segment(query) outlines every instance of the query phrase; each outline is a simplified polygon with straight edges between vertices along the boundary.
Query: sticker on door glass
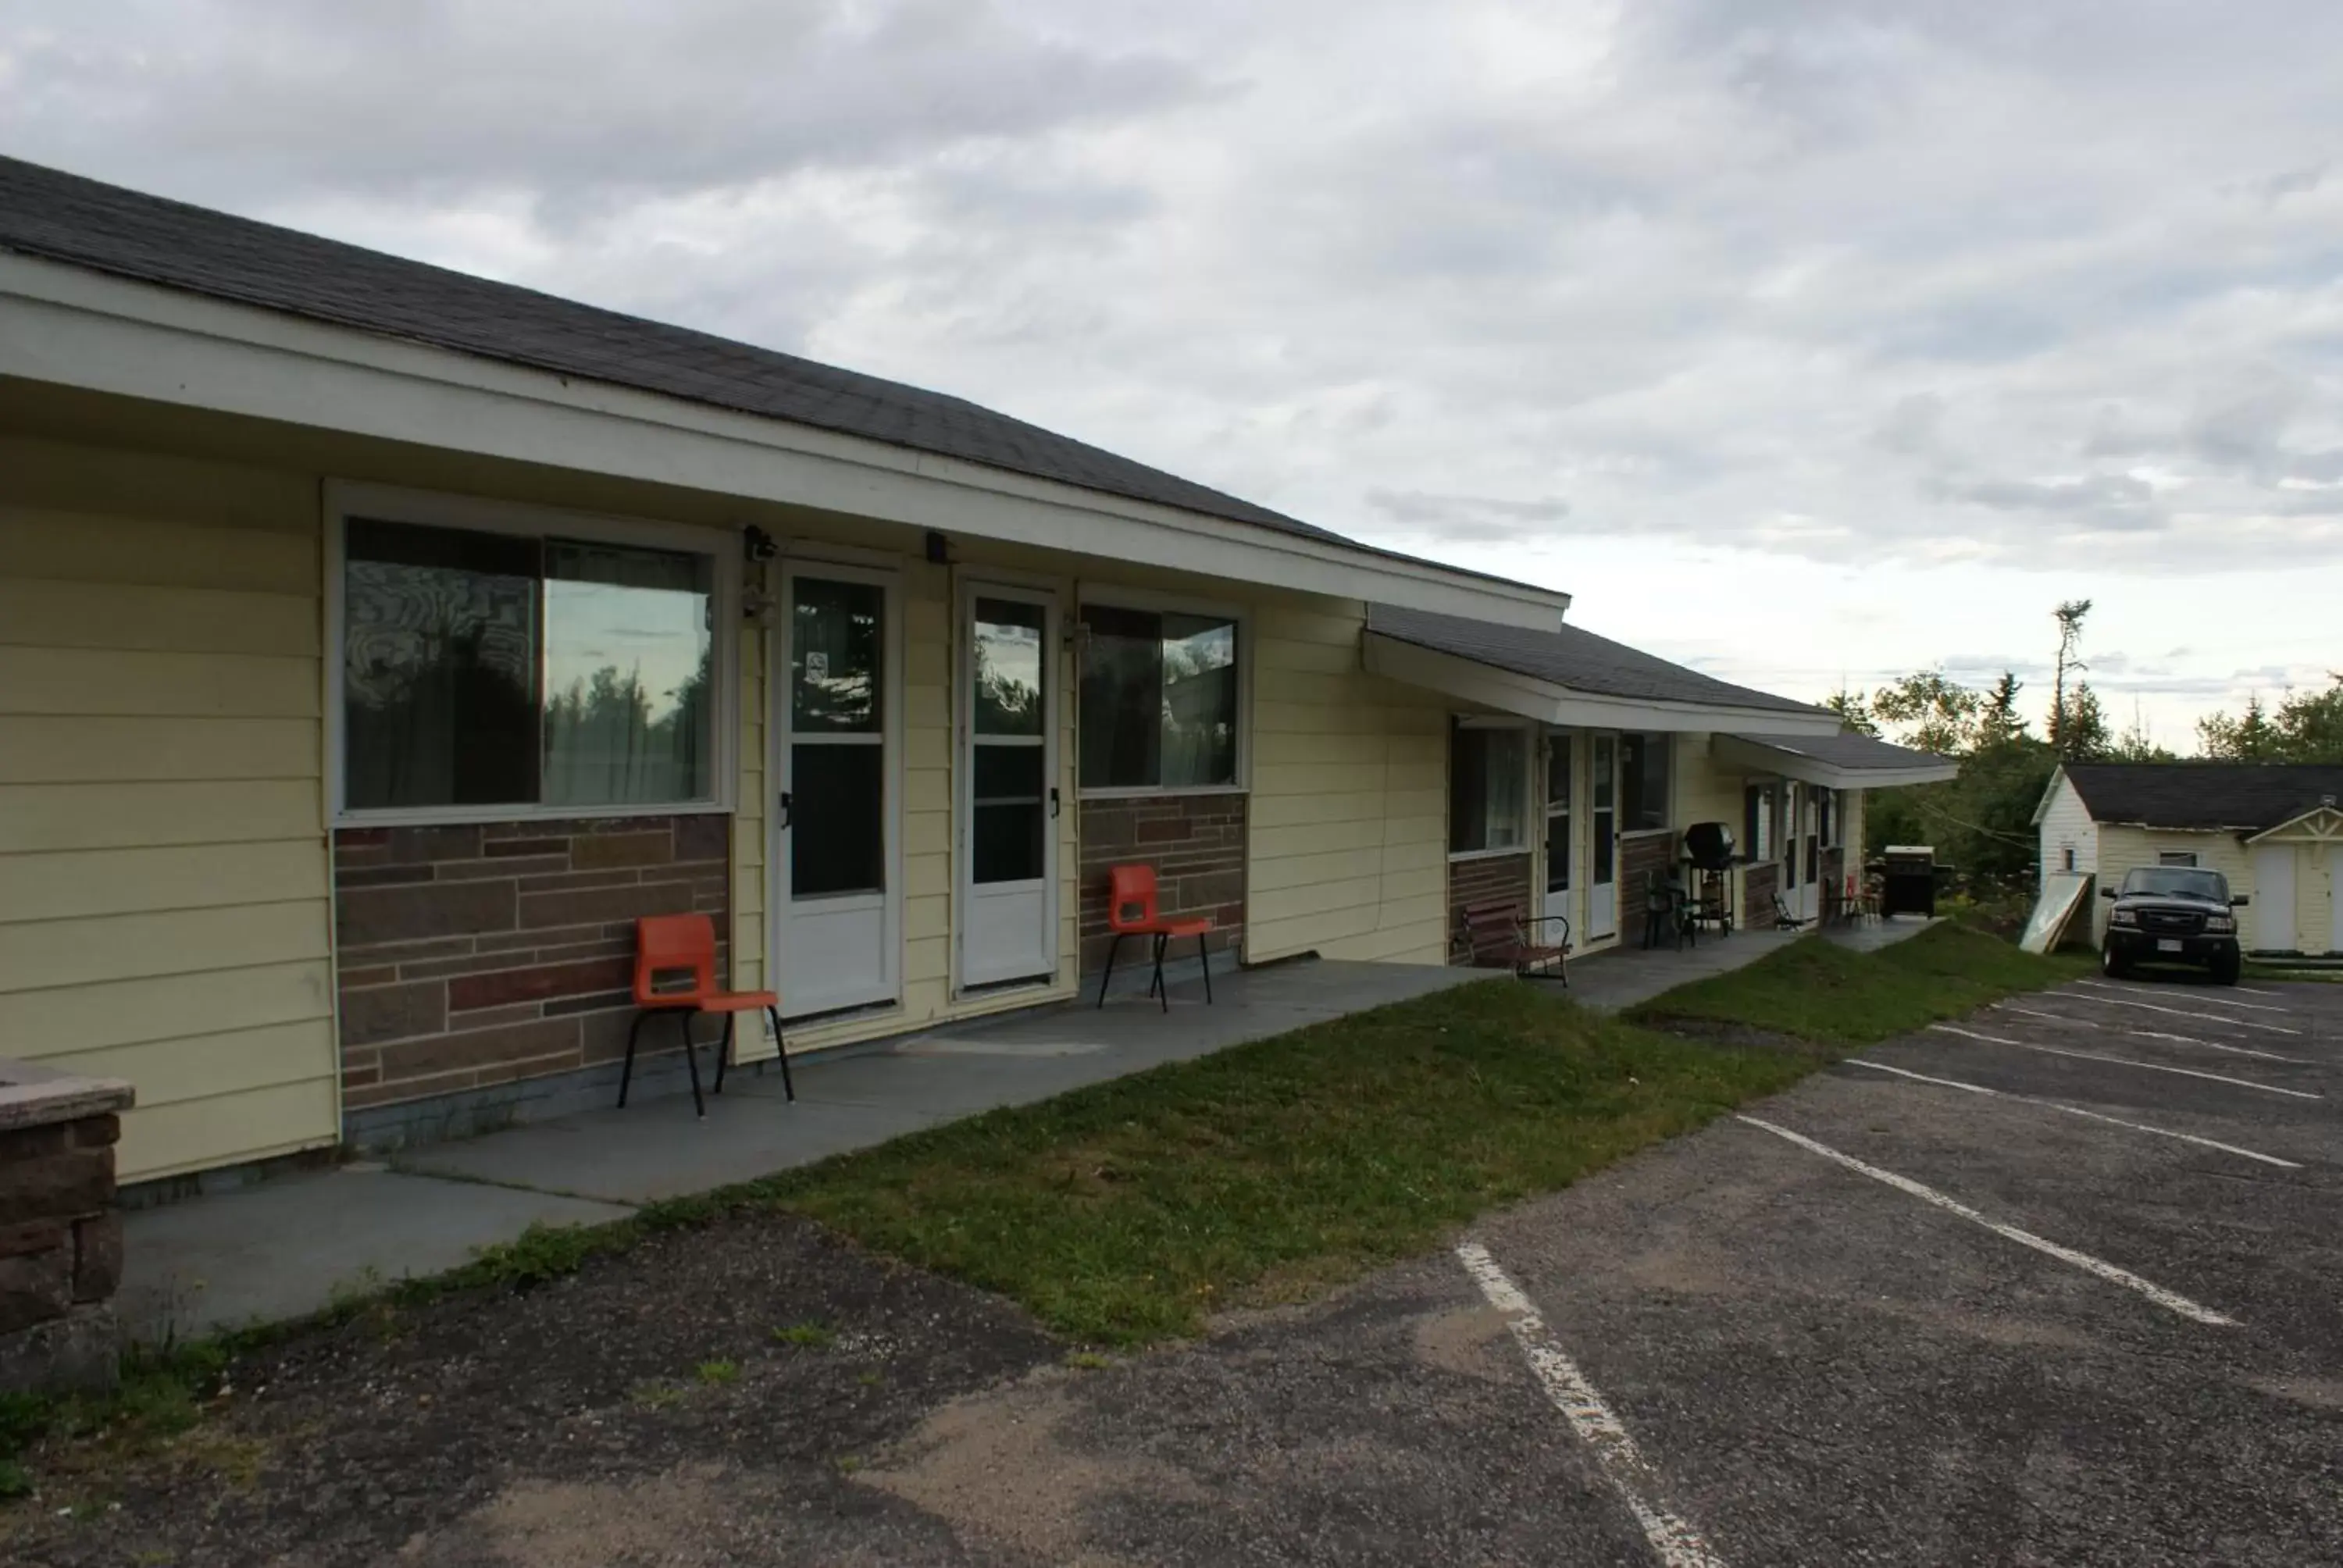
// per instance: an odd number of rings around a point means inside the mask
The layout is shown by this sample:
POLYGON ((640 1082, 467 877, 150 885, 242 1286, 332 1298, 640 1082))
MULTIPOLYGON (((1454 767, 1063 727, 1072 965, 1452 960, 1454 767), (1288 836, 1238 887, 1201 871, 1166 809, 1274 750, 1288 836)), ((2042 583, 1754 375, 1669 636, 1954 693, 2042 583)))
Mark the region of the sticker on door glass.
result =
POLYGON ((804 666, 805 678, 809 681, 819 682, 828 679, 830 662, 827 651, 809 650, 804 657, 804 666))

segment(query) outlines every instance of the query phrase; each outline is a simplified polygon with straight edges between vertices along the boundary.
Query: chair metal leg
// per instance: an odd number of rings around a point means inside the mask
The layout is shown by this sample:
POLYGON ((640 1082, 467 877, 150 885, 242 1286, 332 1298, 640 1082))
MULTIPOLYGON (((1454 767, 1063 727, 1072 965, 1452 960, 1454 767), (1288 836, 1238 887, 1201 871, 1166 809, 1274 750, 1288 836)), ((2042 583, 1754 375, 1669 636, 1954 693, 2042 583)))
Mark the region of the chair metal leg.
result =
POLYGON ((768 1008, 767 1012, 772 1021, 779 1060, 784 1085, 786 1101, 794 1103, 795 1097, 780 1018, 776 1008, 768 1008))
POLYGON ((678 1015, 681 1023, 681 1032, 689 1075, 694 1101, 696 1115, 702 1120, 705 1116, 705 1106, 697 1064, 696 1049, 692 1040, 690 1026, 694 1014, 689 1009, 679 1009, 678 1015))
POLYGON ((622 1077, 617 1106, 621 1109, 626 1107, 639 1032, 645 1021, 650 1015, 650 1010, 639 1010, 631 1026, 622 1070, 622 1077))
POLYGON ((1104 971, 1102 975, 1098 1007, 1102 1010, 1108 992, 1108 989, 1120 943, 1125 933, 1117 932, 1112 935, 1104 971))
POLYGON ((1152 994, 1158 998, 1161 1012, 1168 1013, 1168 984, 1163 974, 1163 961, 1169 940, 1168 935, 1157 935, 1153 944, 1154 961, 1152 994))
POLYGON ((1212 1003, 1212 985, 1210 976, 1209 957, 1206 946, 1206 933, 1198 933, 1200 962, 1202 967, 1204 986, 1208 1006, 1212 1003))
POLYGON ((735 1037, 735 1021, 738 1015, 732 1012, 726 1012, 724 1032, 720 1046, 712 1093, 721 1096, 728 1061, 732 1052, 735 1037))

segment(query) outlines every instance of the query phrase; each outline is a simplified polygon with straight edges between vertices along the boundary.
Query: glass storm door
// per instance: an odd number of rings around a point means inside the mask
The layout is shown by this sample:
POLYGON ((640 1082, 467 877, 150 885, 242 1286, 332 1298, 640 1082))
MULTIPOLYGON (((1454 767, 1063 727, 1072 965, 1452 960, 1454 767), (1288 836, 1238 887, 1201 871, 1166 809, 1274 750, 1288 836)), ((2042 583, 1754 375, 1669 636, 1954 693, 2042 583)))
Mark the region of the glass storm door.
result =
POLYGON ((1545 890, 1540 912, 1545 916, 1575 920, 1570 906, 1572 866, 1572 805, 1574 749, 1569 731, 1550 731, 1546 738, 1544 833, 1545 890))
POLYGON ((1605 732, 1592 736, 1590 785, 1592 833, 1587 896, 1587 941, 1604 940, 1616 934, 1616 861, 1617 841, 1616 819, 1618 747, 1616 734, 1605 732))
POLYGON ((783 623, 777 630, 771 718, 777 731, 774 870, 779 988, 784 1017, 800 1017, 892 1001, 898 997, 900 909, 894 829, 898 781, 892 695, 890 588, 885 578, 844 568, 789 568, 782 577, 783 623))
POLYGON ((1057 968, 1056 819, 1061 805, 1056 780, 1055 686, 1056 606, 1052 595, 988 585, 963 593, 960 779, 960 985, 967 988, 1051 980, 1057 968))

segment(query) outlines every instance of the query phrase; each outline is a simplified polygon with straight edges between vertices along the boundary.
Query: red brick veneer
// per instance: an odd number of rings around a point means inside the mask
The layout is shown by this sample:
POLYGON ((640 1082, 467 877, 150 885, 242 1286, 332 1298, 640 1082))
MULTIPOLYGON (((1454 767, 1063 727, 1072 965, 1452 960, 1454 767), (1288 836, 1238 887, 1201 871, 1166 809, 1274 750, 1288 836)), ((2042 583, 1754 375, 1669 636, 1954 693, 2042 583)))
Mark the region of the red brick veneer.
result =
POLYGON ((1468 906, 1497 901, 1511 901, 1524 917, 1532 909, 1532 856, 1526 853, 1450 860, 1448 880, 1448 925, 1452 962, 1493 961, 1488 950, 1466 955, 1458 949, 1461 934, 1461 911, 1468 906))
MULTIPOLYGON (((620 1055, 632 1015, 630 986, 634 919, 645 915, 698 910, 714 920, 722 974, 729 942, 729 820, 721 814, 415 828, 338 829, 334 836, 340 1039, 346 1108, 356 1110, 578 1069, 620 1055)), ((671 1047, 672 1031, 657 1031, 645 1043, 671 1047)))
MULTIPOLYGON (((1169 918, 1208 916, 1214 925, 1205 945, 1216 954, 1241 945, 1245 916, 1246 799, 1241 795, 1212 794, 1083 800, 1081 804, 1081 969, 1086 974, 1103 970, 1111 936, 1107 924, 1108 872, 1114 864, 1144 863, 1157 869, 1161 913, 1169 918)), ((1139 942, 1126 940, 1118 957, 1118 966, 1137 960, 1139 942)), ((1183 941, 1172 959, 1192 958, 1194 944, 1183 941)))

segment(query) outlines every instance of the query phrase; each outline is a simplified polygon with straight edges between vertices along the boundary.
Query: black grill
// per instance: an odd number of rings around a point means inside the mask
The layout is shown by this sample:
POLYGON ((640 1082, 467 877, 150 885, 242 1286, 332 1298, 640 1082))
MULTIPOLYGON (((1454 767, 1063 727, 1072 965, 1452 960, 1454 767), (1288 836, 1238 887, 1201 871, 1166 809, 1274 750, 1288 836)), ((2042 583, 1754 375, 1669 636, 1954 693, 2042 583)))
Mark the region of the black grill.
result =
POLYGON ((2201 932, 2205 917, 2200 913, 2187 910, 2150 909, 2140 911, 2140 922, 2143 930, 2161 934, 2196 935, 2201 932))
POLYGON ((1730 828, 1722 822, 1703 822, 1688 826, 1684 832, 1684 856, 1695 869, 1705 871, 1722 871, 1733 865, 1735 840, 1730 828))

